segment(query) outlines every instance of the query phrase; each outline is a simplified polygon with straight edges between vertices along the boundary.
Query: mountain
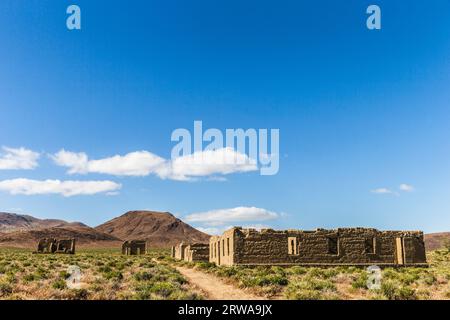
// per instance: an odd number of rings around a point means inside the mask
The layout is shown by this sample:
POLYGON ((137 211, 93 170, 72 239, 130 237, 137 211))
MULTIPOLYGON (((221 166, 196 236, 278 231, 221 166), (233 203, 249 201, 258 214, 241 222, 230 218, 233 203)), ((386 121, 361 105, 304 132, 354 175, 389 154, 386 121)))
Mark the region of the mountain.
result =
POLYGON ((87 226, 83 224, 78 222, 70 223, 62 220, 52 219, 40 219, 27 215, 21 215, 13 213, 8 213, 0 212, 0 233, 6 233, 20 231, 33 230, 38 229, 55 227, 72 226, 87 226))
POLYGON ((40 219, 30 216, 11 213, 0 213, 0 246, 5 247, 15 247, 34 248, 40 238, 76 238, 78 245, 93 247, 114 247, 120 245, 121 240, 111 235, 100 232, 79 222, 67 222, 62 220, 50 219, 40 219))
POLYGON ((450 241, 450 232, 440 232, 442 233, 437 233, 425 234, 424 237, 425 244, 427 252, 428 251, 435 250, 443 247, 446 241, 450 241))
POLYGON ((75 238, 76 240, 77 247, 120 247, 122 241, 114 236, 102 233, 92 228, 85 226, 67 226, 65 227, 56 227, 39 229, 22 231, 18 231, 0 234, 0 246, 7 247, 12 247, 35 248, 40 238, 75 238))
POLYGON ((161 247, 168 247, 182 241, 189 242, 197 242, 208 243, 210 236, 196 229, 185 223, 168 212, 140 211, 130 211, 119 217, 113 219, 95 228, 96 230, 116 237, 125 240, 131 240, 135 239, 142 240, 149 240, 150 246, 161 247))

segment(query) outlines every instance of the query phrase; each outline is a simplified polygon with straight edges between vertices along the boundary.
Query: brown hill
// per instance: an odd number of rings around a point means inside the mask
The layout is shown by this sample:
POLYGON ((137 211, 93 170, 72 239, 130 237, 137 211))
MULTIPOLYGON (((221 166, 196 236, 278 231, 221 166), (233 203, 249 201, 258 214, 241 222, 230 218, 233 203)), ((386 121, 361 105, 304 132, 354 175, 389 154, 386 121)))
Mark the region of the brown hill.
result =
POLYGON ((150 240, 151 246, 162 247, 168 247, 182 241, 191 242, 197 242, 208 243, 210 236, 194 228, 167 212, 139 211, 130 211, 119 217, 113 219, 95 228, 98 231, 109 234, 121 239, 126 240, 138 239, 141 240, 150 240))
POLYGON ((85 246, 115 247, 120 244, 121 240, 111 235, 102 233, 79 222, 67 222, 63 220, 53 219, 40 219, 27 215, 22 215, 11 213, 2 213, 0 215, 0 246, 5 247, 13 247, 34 248, 40 238, 75 238, 78 245, 85 246))
POLYGON ((40 229, 47 228, 69 226, 86 226, 80 222, 76 222, 70 223, 62 220, 54 219, 40 219, 27 215, 21 215, 12 213, 8 213, 0 212, 0 233, 5 233, 21 231, 40 229))
POLYGON ((0 233, 0 246, 5 247, 11 247, 34 248, 39 240, 43 238, 76 238, 77 247, 118 247, 122 242, 121 240, 111 235, 103 233, 84 225, 68 225, 63 227, 56 227, 17 231, 5 233, 0 233))
POLYGON ((445 245, 446 241, 450 241, 450 232, 442 232, 440 233, 436 233, 426 234, 425 233, 424 238, 426 249, 428 251, 439 249, 443 247, 445 245))

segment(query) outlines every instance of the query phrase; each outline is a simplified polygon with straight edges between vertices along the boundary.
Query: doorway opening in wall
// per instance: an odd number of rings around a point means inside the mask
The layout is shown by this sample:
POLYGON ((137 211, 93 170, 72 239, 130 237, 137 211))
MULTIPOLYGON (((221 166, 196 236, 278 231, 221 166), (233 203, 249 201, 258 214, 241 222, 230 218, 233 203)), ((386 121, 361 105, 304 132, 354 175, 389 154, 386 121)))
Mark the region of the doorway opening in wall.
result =
POLYGON ((218 261, 219 266, 220 264, 220 256, 221 258, 220 251, 220 241, 216 244, 218 245, 217 250, 218 248, 218 255, 217 257, 218 261))
POLYGON ((225 241, 223 238, 222 242, 222 246, 223 256, 225 256, 225 241))
POLYGON ((373 238, 366 238, 365 241, 365 251, 363 251, 367 254, 375 254, 376 252, 376 238, 372 237, 373 238))
POLYGON ((339 251, 338 249, 339 247, 339 241, 338 237, 328 237, 328 253, 334 255, 338 255, 339 251))

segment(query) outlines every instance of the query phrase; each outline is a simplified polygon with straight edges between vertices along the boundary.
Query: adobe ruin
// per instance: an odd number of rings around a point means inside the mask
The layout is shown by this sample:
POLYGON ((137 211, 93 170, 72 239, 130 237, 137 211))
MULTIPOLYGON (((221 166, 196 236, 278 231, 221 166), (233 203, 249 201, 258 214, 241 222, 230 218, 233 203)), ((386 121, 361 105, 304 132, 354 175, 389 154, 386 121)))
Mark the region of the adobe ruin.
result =
POLYGON ((48 238, 44 238, 39 240, 36 253, 49 254, 53 253, 70 254, 75 254, 75 239, 62 239, 48 238))
POLYGON ((177 245, 173 247, 172 246, 173 258, 174 258, 178 260, 184 260, 184 258, 185 248, 189 245, 183 242, 182 242, 177 245))
POLYGON ((219 265, 246 265, 250 266, 265 265, 271 265, 290 266, 294 265, 309 266, 368 266, 372 265, 385 266, 427 266, 423 233, 419 231, 381 231, 370 228, 339 228, 334 230, 318 229, 314 231, 291 230, 277 231, 270 229, 263 229, 259 231, 252 229, 243 229, 239 227, 235 227, 226 231, 220 236, 214 236, 210 238, 209 261, 219 265))
POLYGON ((129 255, 141 255, 146 254, 148 249, 147 242, 144 240, 131 240, 129 241, 125 241, 122 245, 122 254, 129 255))
POLYGON ((181 243, 171 248, 171 254, 172 258, 179 260, 183 260, 188 262, 192 262, 209 261, 209 244, 202 243, 198 243, 188 244, 181 242, 181 243))
POLYGON ((209 244, 199 243, 195 243, 187 246, 184 250, 184 260, 188 262, 192 262, 209 261, 209 244))

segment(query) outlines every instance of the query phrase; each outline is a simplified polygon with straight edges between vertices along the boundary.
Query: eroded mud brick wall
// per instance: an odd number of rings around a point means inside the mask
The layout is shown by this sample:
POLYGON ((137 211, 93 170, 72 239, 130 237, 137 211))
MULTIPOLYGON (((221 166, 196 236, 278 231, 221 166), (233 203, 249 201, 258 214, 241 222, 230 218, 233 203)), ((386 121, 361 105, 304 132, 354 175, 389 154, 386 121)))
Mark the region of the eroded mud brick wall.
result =
POLYGON ((54 253, 56 250, 56 239, 52 238, 45 238, 39 240, 37 250, 38 253, 54 253))
POLYGON ((184 259, 185 261, 192 262, 209 261, 209 244, 195 243, 197 244, 193 244, 186 246, 185 250, 184 259))
POLYGON ((184 259, 185 248, 187 247, 187 244, 183 243, 181 243, 175 246, 175 259, 181 260, 185 260, 184 259))
POLYGON ((231 265, 235 264, 254 265, 266 264, 277 265, 369 265, 373 264, 382 265, 410 265, 426 263, 423 233, 416 231, 380 231, 369 228, 342 228, 334 230, 319 229, 315 231, 287 230, 283 231, 277 231, 269 229, 258 231, 251 229, 234 228, 227 231, 221 236, 211 238, 210 247, 210 261, 220 265, 231 265))
POLYGON ((234 228, 224 232, 223 236, 213 236, 210 238, 209 253, 209 261, 215 263, 219 265, 232 265, 235 263, 234 258, 238 249, 236 249, 235 238, 236 240, 235 230, 239 228, 234 228))
POLYGON ((147 243, 146 241, 136 240, 132 240, 130 241, 125 241, 122 246, 122 253, 128 255, 137 255, 146 254, 147 252, 147 243))
POLYGON ((63 253, 74 254, 75 252, 75 239, 61 239, 56 241, 56 253, 63 253))

